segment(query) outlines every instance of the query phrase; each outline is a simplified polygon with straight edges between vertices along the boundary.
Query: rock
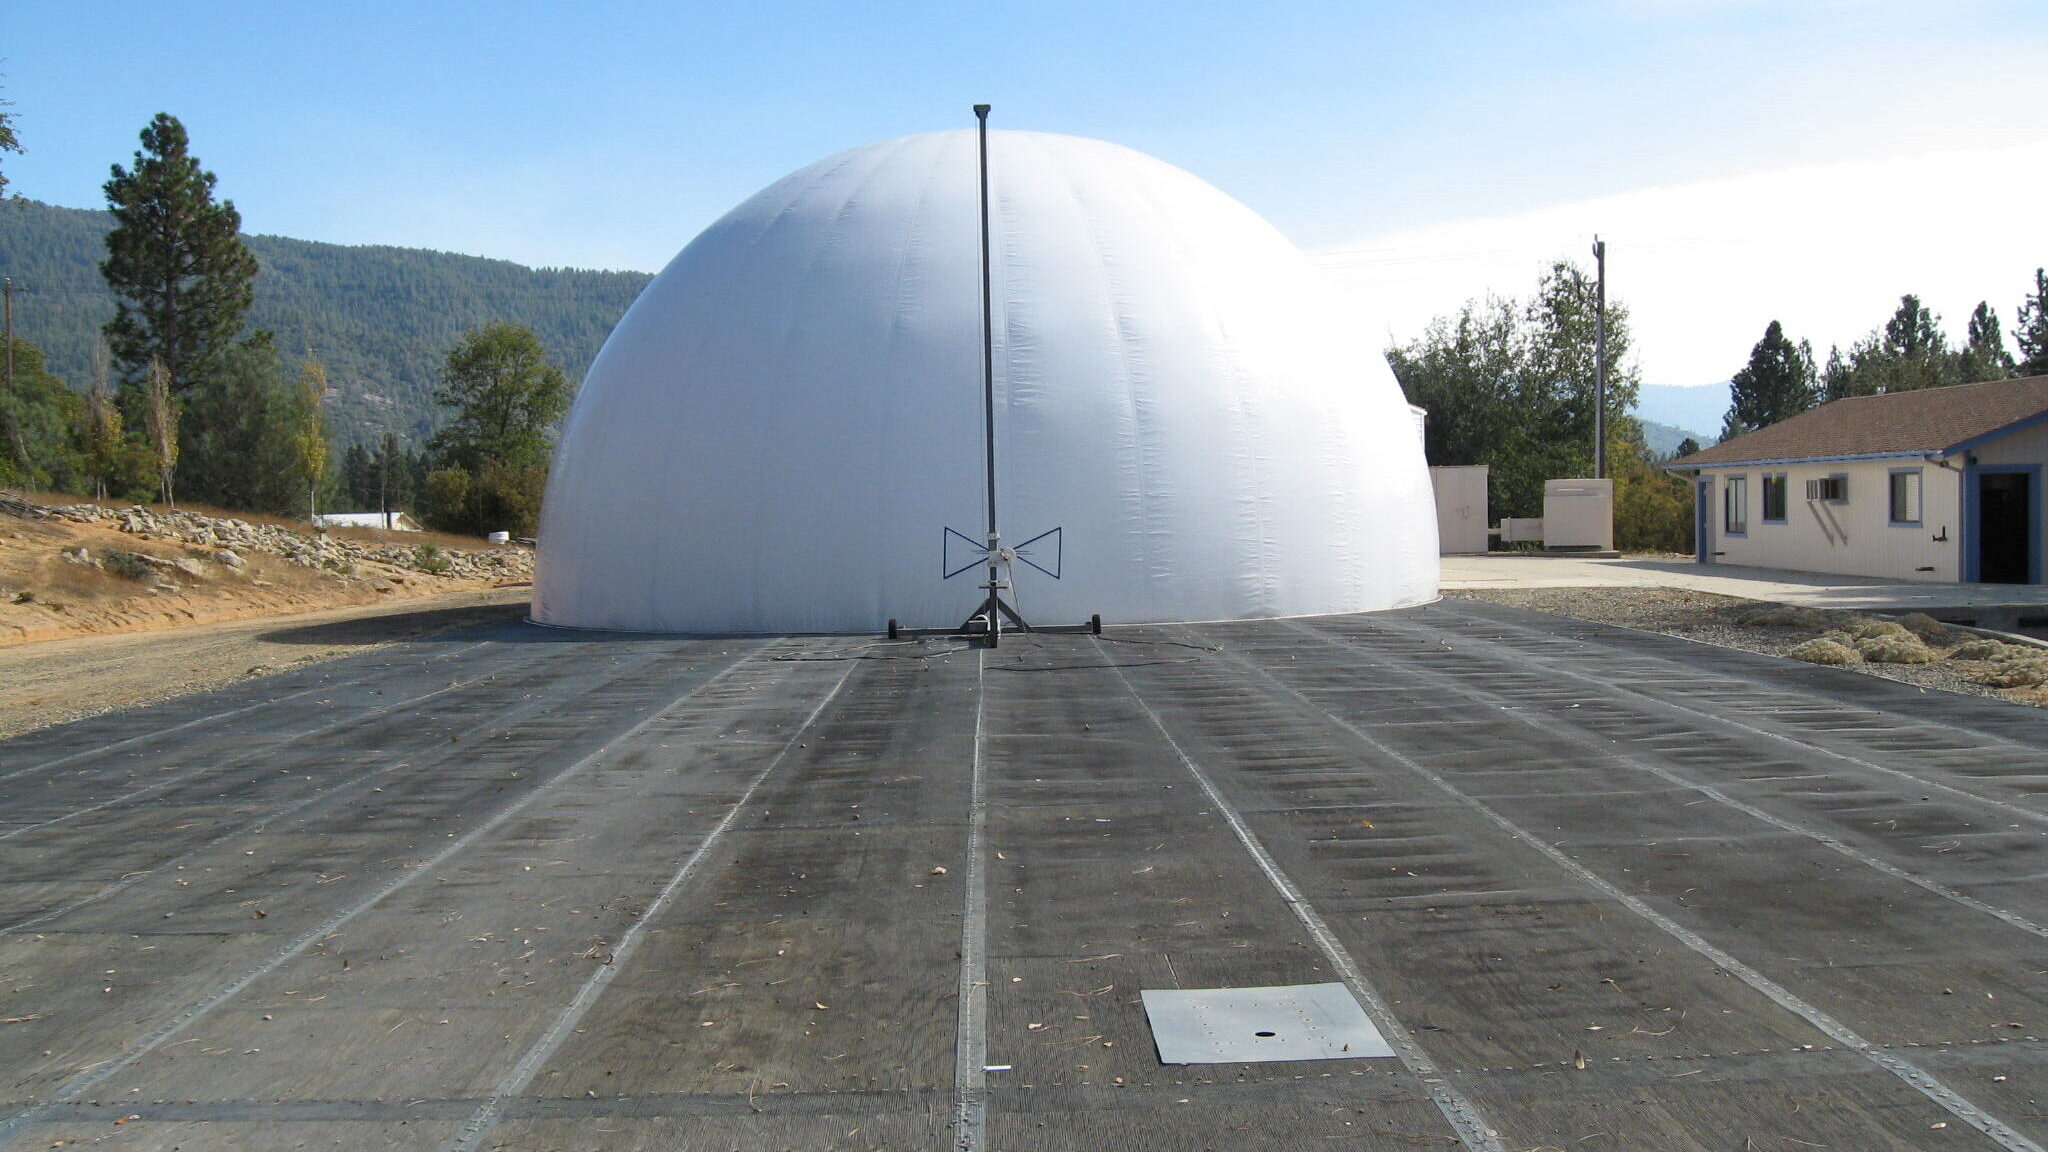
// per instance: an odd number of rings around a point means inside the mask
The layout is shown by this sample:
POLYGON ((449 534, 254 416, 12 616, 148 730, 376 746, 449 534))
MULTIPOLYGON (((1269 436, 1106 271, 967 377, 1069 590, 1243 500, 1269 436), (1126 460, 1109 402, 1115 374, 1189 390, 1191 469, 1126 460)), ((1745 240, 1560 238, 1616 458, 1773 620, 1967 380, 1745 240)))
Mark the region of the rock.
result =
POLYGON ((231 550, 223 549, 216 553, 215 558, 218 562, 233 570, 242 570, 246 564, 242 557, 231 550))
POLYGON ((207 576, 204 566, 199 560, 188 558, 179 558, 173 562, 173 567, 182 574, 197 579, 203 579, 207 576))

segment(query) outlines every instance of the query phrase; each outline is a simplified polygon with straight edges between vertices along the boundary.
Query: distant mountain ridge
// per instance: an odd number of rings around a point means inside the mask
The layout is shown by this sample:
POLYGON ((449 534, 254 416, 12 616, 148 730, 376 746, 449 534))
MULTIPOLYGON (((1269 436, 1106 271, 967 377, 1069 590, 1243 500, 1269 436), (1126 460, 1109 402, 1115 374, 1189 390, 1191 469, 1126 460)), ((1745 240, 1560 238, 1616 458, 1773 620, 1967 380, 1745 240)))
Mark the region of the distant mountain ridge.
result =
POLYGON ((1658 457, 1670 457, 1676 454, 1677 447, 1689 436, 1705 446, 1713 442, 1714 437, 1638 416, 1638 421, 1642 428, 1645 445, 1658 457))
MULTIPOLYGON (((501 260, 390 246, 349 246, 270 236, 246 236, 260 266, 250 327, 272 331, 288 370, 309 351, 329 372, 329 433, 337 443, 373 442, 388 430, 416 445, 438 426, 442 417, 432 398, 442 360, 466 330, 488 320, 503 319, 531 326, 573 381, 580 381, 603 341, 651 277, 647 273, 531 268, 501 260)), ((17 198, 0 202, 0 272, 15 281, 15 334, 43 349, 49 369, 76 389, 88 387, 92 341, 115 307, 98 269, 113 220, 108 212, 65 208, 17 198)))
POLYGON ((1704 446, 1716 443, 1731 401, 1729 385, 1726 381, 1702 386, 1644 385, 1640 387, 1635 414, 1643 421, 1667 425, 1695 438, 1704 446))

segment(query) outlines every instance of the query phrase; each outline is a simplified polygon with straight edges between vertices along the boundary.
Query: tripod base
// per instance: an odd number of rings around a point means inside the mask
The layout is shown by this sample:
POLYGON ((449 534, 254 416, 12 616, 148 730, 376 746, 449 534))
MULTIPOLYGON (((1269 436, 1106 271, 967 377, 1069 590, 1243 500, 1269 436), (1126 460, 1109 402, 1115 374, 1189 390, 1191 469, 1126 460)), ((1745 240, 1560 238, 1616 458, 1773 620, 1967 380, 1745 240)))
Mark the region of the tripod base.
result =
POLYGON ((1033 630, 1029 623, 997 593, 991 592, 990 596, 978 610, 959 626, 958 631, 964 634, 986 634, 991 648, 997 645, 1002 626, 1002 621, 1006 620, 1018 631, 1029 632, 1033 630))

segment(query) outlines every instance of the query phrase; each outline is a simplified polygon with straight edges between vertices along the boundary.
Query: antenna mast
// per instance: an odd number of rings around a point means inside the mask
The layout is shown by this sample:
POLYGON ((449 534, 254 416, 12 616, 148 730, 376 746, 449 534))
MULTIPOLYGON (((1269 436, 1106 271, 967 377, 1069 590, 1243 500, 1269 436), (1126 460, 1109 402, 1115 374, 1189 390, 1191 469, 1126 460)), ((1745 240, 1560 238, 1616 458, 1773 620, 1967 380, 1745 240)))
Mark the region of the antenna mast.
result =
POLYGON ((995 428, 993 378, 991 256, 988 174, 987 121, 991 106, 977 103, 973 108, 978 120, 981 246, 982 330, 984 357, 984 405, 986 453, 987 545, 991 552, 990 580, 995 581, 994 554, 999 545, 996 496, 995 428))

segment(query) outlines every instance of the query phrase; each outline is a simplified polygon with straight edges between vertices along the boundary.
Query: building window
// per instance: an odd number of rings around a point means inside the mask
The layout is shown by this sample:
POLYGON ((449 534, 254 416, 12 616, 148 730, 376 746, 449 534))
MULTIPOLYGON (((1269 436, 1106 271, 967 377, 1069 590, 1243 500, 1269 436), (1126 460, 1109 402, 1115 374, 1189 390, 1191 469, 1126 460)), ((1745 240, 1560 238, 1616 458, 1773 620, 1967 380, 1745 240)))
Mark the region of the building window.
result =
POLYGON ((1847 502, 1847 474, 1834 474, 1823 478, 1811 479, 1806 482, 1806 497, 1807 501, 1840 502, 1847 502))
POLYGON ((1762 520, 1767 523, 1784 523, 1786 519, 1788 476, 1782 473, 1764 475, 1762 479, 1762 520))
POLYGON ((1733 535, 1745 534, 1747 526, 1746 476, 1730 476, 1724 479, 1724 532, 1733 535))
POLYGON ((1922 469, 1892 469, 1889 479, 1889 521, 1895 525, 1918 526, 1922 523, 1922 469))

